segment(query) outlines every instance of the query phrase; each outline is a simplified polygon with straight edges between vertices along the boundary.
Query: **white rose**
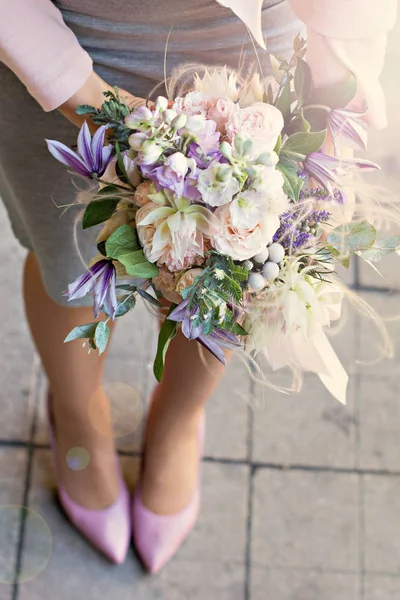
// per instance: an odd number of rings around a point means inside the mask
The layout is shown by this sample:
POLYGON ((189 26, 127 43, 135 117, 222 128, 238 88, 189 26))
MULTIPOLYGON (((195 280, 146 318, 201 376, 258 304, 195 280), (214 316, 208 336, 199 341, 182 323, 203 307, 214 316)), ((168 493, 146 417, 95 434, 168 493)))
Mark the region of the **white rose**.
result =
POLYGON ((288 204, 288 199, 283 189, 284 181, 282 173, 273 167, 266 167, 262 165, 254 165, 252 168, 252 176, 250 185, 250 189, 260 193, 266 201, 269 210, 277 214, 281 214, 287 210, 288 204))
POLYGON ((250 227, 232 222, 237 219, 231 215, 231 205, 225 205, 216 209, 214 216, 219 220, 219 231, 214 235, 212 240, 214 248, 219 252, 227 255, 234 259, 243 261, 249 259, 264 249, 266 245, 270 242, 272 237, 279 225, 279 221, 278 217, 271 217, 265 216, 253 226, 250 227))
POLYGON ((283 117, 280 111, 272 105, 261 102, 258 102, 246 108, 242 108, 233 114, 226 125, 226 133, 229 140, 233 141, 235 137, 239 132, 243 138, 250 139, 253 143, 253 153, 255 157, 264 152, 272 152, 276 145, 278 137, 283 129, 284 124, 283 117))
POLYGON ((240 187, 238 180, 233 175, 233 170, 230 165, 214 162, 205 170, 201 172, 198 178, 198 183, 197 187, 202 196, 203 201, 212 207, 221 206, 230 202, 235 194, 239 191, 240 187))
POLYGON ((178 114, 193 115, 197 115, 199 114, 205 116, 207 113, 210 106, 210 102, 209 97, 198 91, 194 91, 190 92, 183 97, 177 98, 174 103, 173 108, 178 114))

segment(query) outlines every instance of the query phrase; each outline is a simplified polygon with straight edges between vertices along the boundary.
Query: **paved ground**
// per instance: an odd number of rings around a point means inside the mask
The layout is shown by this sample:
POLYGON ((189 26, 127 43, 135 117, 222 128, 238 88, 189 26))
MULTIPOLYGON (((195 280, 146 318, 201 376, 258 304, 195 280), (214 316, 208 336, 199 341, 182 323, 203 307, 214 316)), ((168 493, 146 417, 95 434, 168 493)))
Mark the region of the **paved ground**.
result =
MULTIPOLYGON (((1 370, 0 469, 0 600, 96 600, 100 597, 129 600, 390 600, 400 597, 400 425, 398 359, 365 366, 355 361, 374 358, 377 336, 369 325, 350 314, 334 342, 352 377, 347 408, 333 401, 315 378, 307 378, 302 394, 292 397, 263 393, 250 382, 240 362, 233 363, 208 407, 208 418, 202 512, 194 533, 162 573, 150 578, 144 574, 132 551, 123 567, 112 567, 89 547, 63 518, 53 501, 55 482, 50 456, 42 402, 45 382, 24 322, 20 292, 21 266, 24 253, 12 238, 5 215, 0 211, 0 305, 2 309, 0 358, 1 370), (19 586, 15 584, 16 569, 21 573, 19 586), (22 504, 35 512, 21 510, 22 504)), ((150 357, 154 349, 155 325, 150 322, 137 333, 133 327, 119 328, 108 363, 106 376, 124 469, 132 487, 137 476, 141 417, 152 383, 150 357), (136 349, 146 348, 146 356, 136 349)), ((389 283, 362 267, 351 274, 351 282, 365 290, 361 294, 386 316, 400 314, 400 294, 387 292, 387 286, 400 290, 399 268, 389 261, 383 267, 389 283)), ((372 153, 391 175, 393 188, 400 187, 396 176, 398 157, 390 150, 398 139, 399 119, 395 112, 397 95, 389 97, 391 126, 386 134, 375 134, 372 153), (382 139, 388 140, 389 148, 383 148, 382 139)), ((385 76, 386 89, 394 91, 393 74, 400 47, 392 44, 385 76)), ((393 339, 400 343, 400 321, 389 324, 393 339)), ((140 307, 131 320, 146 319, 150 319, 140 307)))

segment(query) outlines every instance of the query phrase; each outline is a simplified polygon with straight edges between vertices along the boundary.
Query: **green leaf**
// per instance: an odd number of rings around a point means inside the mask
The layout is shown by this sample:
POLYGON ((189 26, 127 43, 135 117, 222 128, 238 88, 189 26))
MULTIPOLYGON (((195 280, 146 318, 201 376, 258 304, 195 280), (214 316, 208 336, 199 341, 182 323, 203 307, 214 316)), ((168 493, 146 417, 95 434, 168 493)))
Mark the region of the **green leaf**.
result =
POLYGON ((137 235, 136 230, 127 224, 124 224, 114 231, 108 239, 106 243, 106 249, 107 255, 111 258, 119 259, 122 255, 130 253, 140 249, 141 247, 137 235))
POLYGON ((94 340, 99 352, 100 356, 106 349, 110 335, 110 329, 104 321, 100 321, 97 325, 95 332, 94 340))
POLYGON ((90 105, 79 105, 76 109, 76 114, 81 115, 89 114, 98 112, 96 111, 98 110, 94 107, 90 105))
POLYGON ((276 108, 282 113, 285 123, 286 124, 290 117, 291 113, 291 92, 290 79, 288 78, 280 94, 276 100, 275 103, 276 108))
POLYGON ((298 106, 302 106, 308 102, 310 96, 312 84, 312 78, 310 68, 306 62, 303 59, 299 58, 297 60, 297 65, 294 76, 294 86, 297 98, 298 106))
POLYGON ((364 251, 358 253, 360 257, 366 260, 373 262, 379 262, 383 257, 388 255, 396 251, 400 246, 400 236, 392 236, 377 241, 372 247, 364 251))
POLYGON ((104 222, 110 218, 114 212, 119 202, 119 198, 106 198, 101 200, 95 200, 89 203, 86 208, 83 218, 82 224, 82 228, 86 229, 104 222))
POLYGON ((126 314, 135 307, 136 301, 136 299, 133 293, 126 296, 118 301, 116 313, 115 312, 115 317, 120 317, 126 314))
POLYGON ((343 225, 337 227, 330 232, 327 239, 328 243, 341 253, 361 251, 366 250, 372 247, 376 239, 376 230, 371 224, 366 221, 358 223, 350 223, 343 225))
POLYGON ((104 256, 105 257, 107 257, 106 250, 106 241, 102 241, 97 244, 97 246, 98 252, 104 256))
POLYGON ((237 335, 248 335, 248 333, 240 324, 236 323, 234 323, 234 324, 230 331, 234 334, 237 335))
POLYGON ((327 131, 324 130, 319 132, 310 132, 296 133, 290 136, 286 141, 282 149, 282 153, 289 155, 303 155, 305 156, 311 153, 316 152, 321 148, 326 138, 327 131))
POLYGON ((355 251, 358 250, 365 250, 372 247, 376 240, 376 231, 375 227, 371 224, 365 221, 364 221, 357 224, 351 231, 348 236, 347 240, 347 244, 348 248, 355 251))
POLYGON ((311 125, 304 116, 303 109, 301 109, 299 116, 292 120, 286 128, 286 133, 290 136, 296 133, 307 133, 311 131, 311 125))
POLYGON ((320 104, 329 107, 333 109, 346 107, 356 94, 357 88, 357 81, 355 75, 350 72, 346 80, 330 86, 314 88, 310 102, 312 104, 320 104))
POLYGON ((303 109, 304 117, 310 125, 312 132, 317 132, 323 130, 327 128, 327 123, 329 111, 322 108, 310 108, 304 107, 303 109))
POLYGON ((92 323, 75 327, 68 335, 63 342, 66 343, 72 341, 76 339, 89 339, 94 337, 96 329, 98 325, 98 322, 94 322, 92 323))
POLYGON ((164 369, 166 353, 170 343, 177 333, 177 323, 168 319, 168 317, 177 305, 173 304, 170 308, 164 321, 159 333, 157 351, 153 367, 153 371, 156 379, 159 383, 161 381, 164 369))
POLYGON ((270 104, 274 104, 274 98, 273 89, 271 84, 269 84, 267 90, 267 98, 263 101, 270 104))
POLYGON ((147 278, 155 277, 158 273, 158 269, 156 265, 148 261, 145 257, 142 249, 124 254, 120 254, 118 258, 119 262, 123 264, 128 274, 134 277, 147 278))
POLYGON ((283 136, 279 135, 274 149, 274 151, 279 157, 282 141, 282 137, 283 136))
POLYGON ((158 272, 158 268, 155 264, 151 263, 145 259, 144 261, 133 265, 129 267, 125 267, 128 274, 133 277, 148 279, 157 276, 158 272))
POLYGON ((290 198, 296 202, 299 200, 299 195, 301 190, 304 183, 298 176, 298 170, 295 164, 281 155, 277 168, 282 174, 284 178, 284 191, 290 198))
POLYGON ((236 280, 237 282, 246 281, 248 280, 249 272, 247 268, 242 266, 237 265, 233 265, 231 272, 232 278, 236 280))

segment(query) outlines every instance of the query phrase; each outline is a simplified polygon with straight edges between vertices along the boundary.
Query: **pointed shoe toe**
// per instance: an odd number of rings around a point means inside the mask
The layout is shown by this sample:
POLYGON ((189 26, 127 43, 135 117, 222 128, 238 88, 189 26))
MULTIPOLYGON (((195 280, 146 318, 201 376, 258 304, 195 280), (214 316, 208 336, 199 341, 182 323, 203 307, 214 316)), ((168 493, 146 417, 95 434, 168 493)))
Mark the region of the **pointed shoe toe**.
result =
POLYGON ((150 573, 155 573, 161 569, 178 550, 194 526, 198 517, 200 505, 200 495, 197 489, 192 500, 181 512, 171 515, 159 515, 146 508, 143 504, 140 495, 140 489, 136 489, 134 497, 132 514, 133 524, 133 532, 135 547, 142 561, 150 573))
POLYGON ((120 484, 120 494, 116 501, 106 509, 92 510, 84 508, 72 500, 63 487, 59 487, 59 496, 60 502, 68 518, 80 533, 95 547, 112 562, 116 564, 122 564, 125 560, 129 547, 131 535, 130 502, 130 495, 125 483, 121 477, 120 484))

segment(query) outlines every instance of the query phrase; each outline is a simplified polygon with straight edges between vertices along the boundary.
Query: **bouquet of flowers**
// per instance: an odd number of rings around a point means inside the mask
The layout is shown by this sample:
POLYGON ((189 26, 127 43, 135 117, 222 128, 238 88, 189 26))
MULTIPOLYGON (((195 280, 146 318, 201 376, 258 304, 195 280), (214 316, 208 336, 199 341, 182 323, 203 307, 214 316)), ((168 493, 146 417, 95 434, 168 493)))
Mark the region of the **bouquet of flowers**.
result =
POLYGON ((224 348, 241 348, 252 356, 262 352, 274 370, 285 366, 314 371, 337 399, 345 401, 347 377, 323 331, 340 316, 344 287, 335 273, 336 264, 347 266, 355 255, 374 262, 400 247, 400 236, 377 240, 377 230, 369 220, 342 218, 352 197, 345 183, 354 172, 378 167, 367 160, 340 158, 341 142, 366 149, 366 130, 360 113, 345 108, 356 94, 356 80, 350 72, 347 80, 328 89, 315 87, 305 58, 305 42, 297 36, 291 62, 270 57, 274 75, 265 80, 256 75, 243 82, 235 72, 222 68, 195 74, 191 88, 170 100, 159 96, 156 101, 131 111, 121 100, 117 89, 108 93, 101 109, 81 105, 77 112, 88 115, 100 127, 92 137, 86 122, 79 132, 76 152, 57 141, 46 141, 53 156, 82 176, 92 180, 92 195, 82 220, 83 229, 103 224, 97 240, 99 255, 93 258, 86 273, 70 284, 67 294, 70 301, 93 293, 95 319, 103 311, 108 318, 75 328, 65 340, 88 339, 89 349, 105 350, 109 335, 108 319, 119 318, 134 308, 137 295, 158 306, 168 301, 169 307, 160 330, 153 374, 161 380, 166 351, 179 326, 186 338, 197 341, 224 363, 224 348))

